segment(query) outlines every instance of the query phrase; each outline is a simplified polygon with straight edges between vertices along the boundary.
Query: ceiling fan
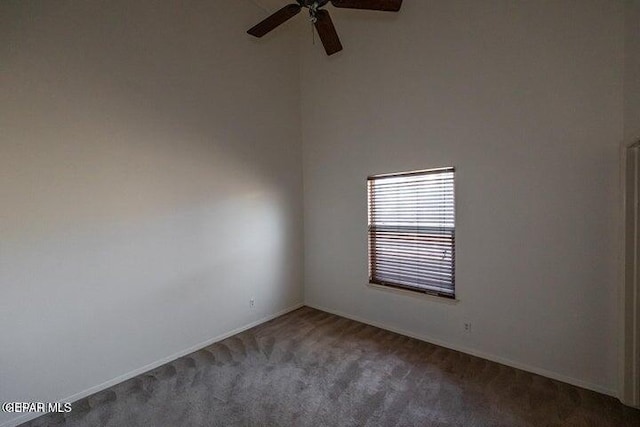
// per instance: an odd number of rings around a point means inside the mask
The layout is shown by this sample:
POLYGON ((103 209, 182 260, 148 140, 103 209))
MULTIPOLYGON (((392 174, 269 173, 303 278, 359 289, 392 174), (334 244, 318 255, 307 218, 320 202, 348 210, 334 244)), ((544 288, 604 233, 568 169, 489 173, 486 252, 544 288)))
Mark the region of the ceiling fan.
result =
POLYGON ((257 37, 262 37, 300 12, 303 7, 309 9, 310 20, 316 28, 325 49, 327 55, 332 55, 342 50, 342 46, 328 11, 321 8, 330 2, 335 8, 341 8, 360 9, 396 12, 400 10, 402 4, 402 0, 296 0, 298 4, 294 3, 285 6, 270 16, 247 31, 248 34, 257 37))

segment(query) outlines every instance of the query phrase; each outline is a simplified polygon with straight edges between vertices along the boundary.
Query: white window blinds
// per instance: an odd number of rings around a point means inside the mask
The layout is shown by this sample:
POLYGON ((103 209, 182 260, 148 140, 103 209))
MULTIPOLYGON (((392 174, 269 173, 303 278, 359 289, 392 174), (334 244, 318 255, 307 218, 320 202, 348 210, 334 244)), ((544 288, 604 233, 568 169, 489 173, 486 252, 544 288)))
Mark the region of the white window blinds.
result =
POLYGON ((368 177, 368 197, 369 281, 376 284, 402 288, 454 298, 455 294, 455 219, 454 168, 430 170, 368 177))

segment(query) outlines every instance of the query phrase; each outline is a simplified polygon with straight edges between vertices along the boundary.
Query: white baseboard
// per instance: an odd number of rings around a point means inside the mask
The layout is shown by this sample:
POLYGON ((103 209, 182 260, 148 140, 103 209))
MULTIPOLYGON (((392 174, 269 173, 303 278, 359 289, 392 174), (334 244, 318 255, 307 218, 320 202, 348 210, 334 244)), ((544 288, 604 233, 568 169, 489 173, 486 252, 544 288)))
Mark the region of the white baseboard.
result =
POLYGON ((525 371, 570 384, 579 387, 614 397, 618 397, 616 391, 599 385, 577 379, 561 374, 541 368, 514 361, 508 359, 461 346, 455 345, 423 335, 420 335, 396 328, 374 321, 313 304, 305 303, 306 306, 363 323, 396 333, 467 354, 525 371))
MULTIPOLYGON (((161 359, 95 386, 65 398, 58 400, 61 402, 73 402, 101 391, 170 362, 230 337, 288 313, 304 306, 303 302, 295 305, 230 331, 200 343, 167 357, 161 359)), ((0 425, 0 427, 14 427, 43 415, 43 413, 26 413, 7 421, 0 425)))

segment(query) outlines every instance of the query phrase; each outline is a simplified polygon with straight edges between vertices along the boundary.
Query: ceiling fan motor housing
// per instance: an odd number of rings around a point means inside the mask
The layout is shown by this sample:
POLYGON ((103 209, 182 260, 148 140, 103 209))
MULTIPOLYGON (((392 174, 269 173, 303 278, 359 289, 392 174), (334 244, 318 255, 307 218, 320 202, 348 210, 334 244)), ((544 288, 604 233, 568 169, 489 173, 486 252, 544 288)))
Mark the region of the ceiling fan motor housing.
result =
POLYGON ((300 5, 300 6, 312 9, 317 9, 324 6, 325 5, 330 1, 328 0, 297 0, 300 5))

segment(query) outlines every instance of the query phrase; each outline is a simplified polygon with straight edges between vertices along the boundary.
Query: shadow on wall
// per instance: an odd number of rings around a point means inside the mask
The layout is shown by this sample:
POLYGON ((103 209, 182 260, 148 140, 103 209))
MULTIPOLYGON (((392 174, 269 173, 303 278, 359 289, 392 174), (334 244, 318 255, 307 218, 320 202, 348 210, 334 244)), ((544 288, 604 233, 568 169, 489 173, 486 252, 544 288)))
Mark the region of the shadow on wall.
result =
POLYGON ((233 20, 224 20, 209 13, 177 19, 169 14, 184 11, 180 7, 170 11, 123 4, 109 15, 90 4, 76 5, 70 17, 60 17, 70 12, 63 2, 59 7, 43 4, 50 9, 36 11, 24 28, 15 29, 9 36, 14 43, 3 66, 4 118, 6 132, 2 148, 3 218, 13 225, 2 230, 3 236, 42 227, 59 230, 59 223, 75 228, 84 217, 92 220, 143 217, 194 202, 206 202, 209 198, 254 192, 255 186, 268 187, 275 177, 271 163, 286 162, 289 150, 273 150, 269 142, 261 139, 262 135, 282 134, 282 119, 275 108, 265 108, 264 97, 278 96, 272 72, 252 73, 246 57, 234 43, 210 43, 228 37, 233 20), (132 14, 136 6, 141 13, 132 14))

